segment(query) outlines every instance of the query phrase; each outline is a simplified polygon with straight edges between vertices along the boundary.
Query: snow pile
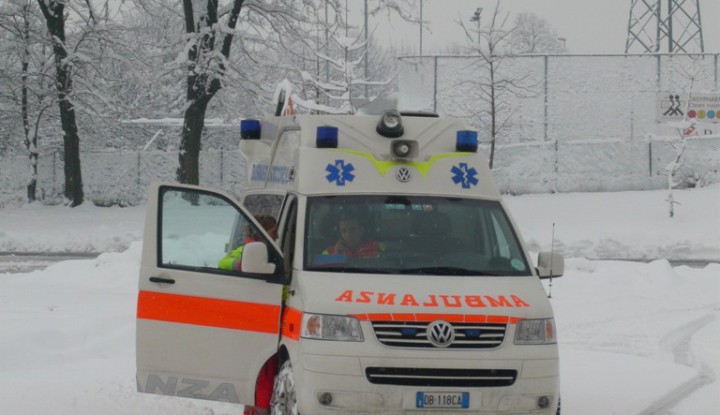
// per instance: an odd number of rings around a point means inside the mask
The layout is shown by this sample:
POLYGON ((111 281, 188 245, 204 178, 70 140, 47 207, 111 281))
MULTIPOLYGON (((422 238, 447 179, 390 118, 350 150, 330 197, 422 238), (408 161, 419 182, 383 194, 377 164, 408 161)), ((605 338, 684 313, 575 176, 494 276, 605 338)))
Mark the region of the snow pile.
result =
POLYGON ((655 261, 650 264, 572 259, 567 262, 566 277, 553 283, 553 305, 559 332, 564 403, 568 413, 624 414, 655 413, 670 409, 672 414, 690 414, 709 413, 720 404, 717 377, 720 373, 720 355, 716 352, 720 340, 720 264, 712 264, 702 269, 683 267, 672 268, 666 260, 655 261))
POLYGON ((86 253, 117 252, 126 250, 132 241, 142 240, 142 230, 145 214, 145 207, 121 207, 99 208, 87 203, 75 208, 60 206, 46 206, 35 203, 18 208, 8 208, 0 209, 0 252, 59 252, 86 253))
MULTIPOLYGON (((720 184, 705 188, 680 190, 674 190, 675 200, 679 202, 674 219, 668 217, 667 191, 595 193, 544 194, 505 197, 506 202, 519 227, 529 249, 533 251, 550 250, 553 222, 555 226, 555 250, 569 257, 583 257, 593 259, 701 259, 720 260, 720 184)), ((100 208, 85 204, 73 209, 59 206, 51 207, 35 204, 19 208, 0 208, 0 252, 119 252, 127 249, 131 242, 141 240, 145 213, 145 207, 100 208)))
POLYGON ((520 228, 528 248, 533 251, 550 250, 554 222, 555 226, 555 242, 554 249, 568 257, 583 257, 593 259, 703 259, 720 261, 720 184, 705 188, 674 190, 674 200, 680 203, 675 209, 675 217, 670 218, 668 213, 667 190, 636 192, 590 193, 574 193, 550 195, 528 195, 504 198, 520 228))

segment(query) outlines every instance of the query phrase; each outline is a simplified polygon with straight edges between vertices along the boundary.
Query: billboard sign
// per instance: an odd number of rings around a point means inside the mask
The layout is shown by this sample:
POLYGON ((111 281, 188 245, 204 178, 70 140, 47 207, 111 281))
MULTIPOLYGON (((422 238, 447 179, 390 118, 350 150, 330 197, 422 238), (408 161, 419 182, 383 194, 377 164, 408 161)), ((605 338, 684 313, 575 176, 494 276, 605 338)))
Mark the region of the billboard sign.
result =
POLYGON ((656 112, 658 122, 681 121, 685 119, 686 115, 688 120, 693 120, 699 123, 720 123, 720 93, 685 93, 670 91, 668 92, 658 92, 656 95, 656 112))

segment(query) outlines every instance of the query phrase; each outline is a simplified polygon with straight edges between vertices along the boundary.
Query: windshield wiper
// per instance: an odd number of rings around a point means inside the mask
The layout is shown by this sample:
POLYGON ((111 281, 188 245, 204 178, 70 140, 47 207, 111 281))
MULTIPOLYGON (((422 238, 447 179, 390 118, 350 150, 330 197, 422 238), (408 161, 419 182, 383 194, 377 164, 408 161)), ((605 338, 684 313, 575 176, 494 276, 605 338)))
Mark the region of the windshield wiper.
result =
POLYGON ((407 274, 415 274, 438 275, 450 275, 473 276, 496 276, 499 274, 484 271, 467 269, 465 268, 445 266, 437 266, 433 267, 425 267, 405 269, 399 270, 400 273, 407 274))

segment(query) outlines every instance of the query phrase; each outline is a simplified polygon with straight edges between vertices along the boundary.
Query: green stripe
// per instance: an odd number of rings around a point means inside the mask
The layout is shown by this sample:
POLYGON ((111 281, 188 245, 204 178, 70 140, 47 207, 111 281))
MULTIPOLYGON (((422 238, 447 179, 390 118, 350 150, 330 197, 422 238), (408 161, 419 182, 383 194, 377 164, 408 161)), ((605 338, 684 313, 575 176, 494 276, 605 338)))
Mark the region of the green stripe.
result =
POLYGON ((346 149, 335 149, 335 151, 343 153, 350 154, 366 158, 371 162, 383 177, 391 167, 402 165, 415 167, 424 176, 426 176, 433 164, 440 159, 458 157, 467 157, 476 153, 463 152, 445 153, 432 156, 426 161, 419 162, 399 161, 387 161, 375 159, 375 156, 370 153, 346 149))

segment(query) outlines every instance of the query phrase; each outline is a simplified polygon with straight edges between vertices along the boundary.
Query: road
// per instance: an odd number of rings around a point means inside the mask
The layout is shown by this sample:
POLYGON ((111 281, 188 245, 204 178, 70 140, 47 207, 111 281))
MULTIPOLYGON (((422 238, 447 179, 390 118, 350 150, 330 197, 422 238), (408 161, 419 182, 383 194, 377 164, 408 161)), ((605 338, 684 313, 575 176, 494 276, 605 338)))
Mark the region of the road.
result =
MULTIPOLYGON (((25 273, 44 268, 60 261, 82 259, 91 259, 97 257, 100 253, 72 253, 58 252, 36 253, 14 252, 0 252, 0 273, 25 273)), ((672 260, 669 261, 673 267, 678 266, 687 266, 695 268, 702 268, 712 262, 719 262, 708 260, 686 260, 682 259, 672 260)), ((649 262, 652 260, 642 259, 607 259, 611 260, 641 262, 649 262)))
POLYGON ((0 274, 5 273, 25 273, 44 268, 55 263, 68 260, 85 259, 91 259, 97 257, 99 253, 33 253, 11 252, 0 252, 0 274))

